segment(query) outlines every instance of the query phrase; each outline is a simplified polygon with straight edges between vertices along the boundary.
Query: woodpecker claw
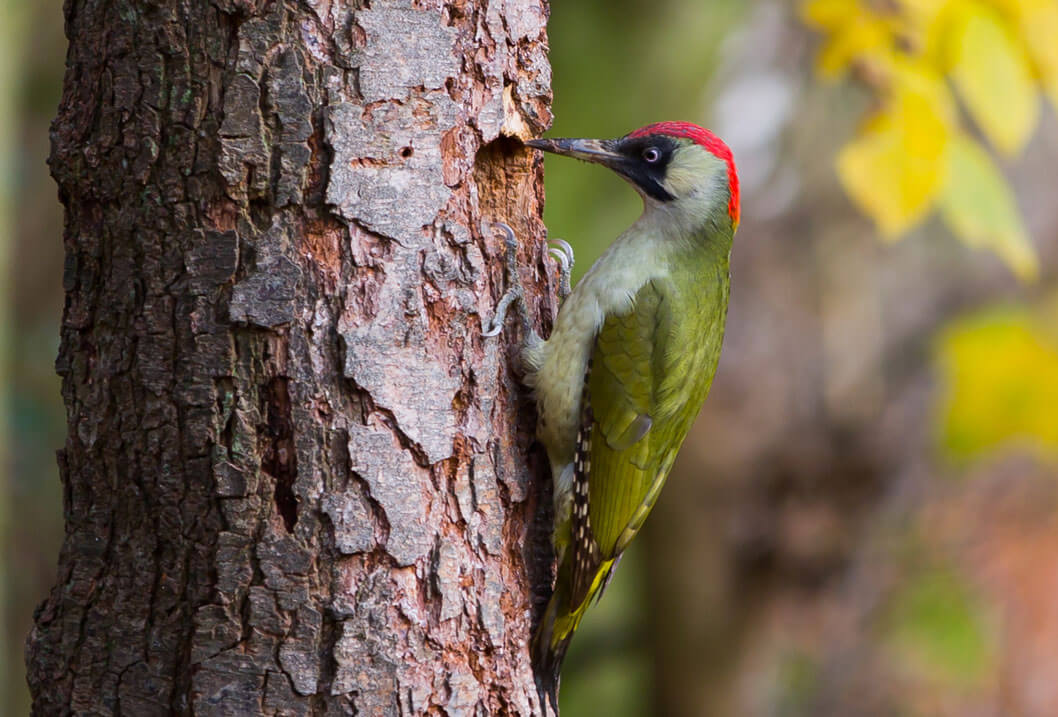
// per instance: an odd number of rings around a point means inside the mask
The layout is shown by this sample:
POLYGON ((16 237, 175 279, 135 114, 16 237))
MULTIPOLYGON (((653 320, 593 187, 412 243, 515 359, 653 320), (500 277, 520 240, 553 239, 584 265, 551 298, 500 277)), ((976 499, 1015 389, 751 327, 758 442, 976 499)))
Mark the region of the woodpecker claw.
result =
POLYGON ((564 301, 571 291, 571 274, 575 262, 573 249, 569 243, 561 239, 550 239, 547 241, 559 245, 550 247, 548 251, 556 260, 560 266, 560 282, 558 290, 560 300, 564 301))
POLYGON ((549 252, 562 264, 563 268, 572 269, 575 264, 573 247, 563 239, 555 238, 549 238, 549 243, 557 244, 559 246, 549 247, 549 252))
POLYGON ((490 322, 482 321, 482 337, 489 338, 496 336, 502 331, 508 310, 513 303, 518 302, 520 315, 525 335, 528 336, 532 330, 525 303, 525 297, 524 292, 518 271, 517 260, 518 241, 513 229, 507 224, 497 221, 494 225, 504 233, 506 250, 506 270, 508 281, 510 285, 498 304, 495 315, 490 322))
POLYGON ((489 338, 499 335, 503 329, 506 316, 511 304, 522 299, 521 293, 512 288, 507 291, 501 299, 496 308, 496 313, 491 322, 483 322, 482 327, 482 337, 489 338))

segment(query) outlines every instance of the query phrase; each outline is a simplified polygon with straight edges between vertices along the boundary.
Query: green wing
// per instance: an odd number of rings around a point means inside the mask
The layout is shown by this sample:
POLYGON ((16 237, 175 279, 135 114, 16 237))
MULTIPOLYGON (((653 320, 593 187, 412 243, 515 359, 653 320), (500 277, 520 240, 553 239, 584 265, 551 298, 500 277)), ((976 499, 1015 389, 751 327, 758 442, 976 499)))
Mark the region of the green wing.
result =
POLYGON ((708 392, 719 354, 727 296, 727 281, 716 282, 717 292, 696 292, 695 301, 688 303, 670 279, 656 279, 642 286, 628 312, 608 317, 597 337, 587 379, 583 420, 574 479, 573 552, 573 605, 597 593, 619 555, 637 533, 655 503, 677 453, 708 392))

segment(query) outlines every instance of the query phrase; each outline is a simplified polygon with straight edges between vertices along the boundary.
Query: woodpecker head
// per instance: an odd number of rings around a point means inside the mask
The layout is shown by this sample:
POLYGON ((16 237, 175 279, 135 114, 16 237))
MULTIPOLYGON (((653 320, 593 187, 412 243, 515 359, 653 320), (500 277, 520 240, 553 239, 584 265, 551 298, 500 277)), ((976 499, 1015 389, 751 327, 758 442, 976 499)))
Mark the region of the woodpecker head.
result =
POLYGON ((648 210, 663 208, 701 220, 722 216, 729 219, 733 228, 738 226, 740 209, 739 185, 732 154, 726 144, 710 131, 691 123, 681 122, 662 122, 645 126, 618 139, 606 140, 582 139, 539 139, 526 141, 528 146, 554 153, 566 155, 607 166, 629 182, 642 196, 648 210))

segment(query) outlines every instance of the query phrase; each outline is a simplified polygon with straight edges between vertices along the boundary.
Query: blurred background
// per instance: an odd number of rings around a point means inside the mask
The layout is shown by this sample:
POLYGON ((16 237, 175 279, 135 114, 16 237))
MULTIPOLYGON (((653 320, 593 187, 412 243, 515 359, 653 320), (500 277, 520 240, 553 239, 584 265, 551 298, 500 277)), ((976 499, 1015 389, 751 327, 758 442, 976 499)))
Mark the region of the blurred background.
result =
MULTIPOLYGON (((680 118, 713 127, 734 149, 743 187, 742 223, 733 254, 733 290, 726 344, 711 397, 640 540, 633 544, 605 598, 587 616, 568 658, 561 691, 565 716, 1058 715, 1058 128, 1058 0, 581 0, 554 3, 550 22, 557 136, 615 137, 648 122, 680 118)), ((34 608, 51 586, 61 534, 61 495, 54 453, 63 443, 63 414, 54 367, 61 307, 61 210, 46 167, 48 125, 58 103, 65 49, 59 0, 0 0, 0 276, 5 277, 0 338, 4 358, 4 448, 14 469, 0 481, 0 581, 5 609, 0 646, 0 713, 27 713, 21 648, 34 608)), ((548 158, 546 220, 551 232, 576 246, 579 274, 639 214, 639 199, 619 179, 596 167, 548 158)))
POLYGON ((54 370, 62 302, 62 209, 46 165, 49 149, 48 128, 58 106, 66 51, 61 0, 0 0, 0 391, 4 410, 0 412, 0 585, 4 617, 0 630, 0 714, 28 715, 28 696, 22 652, 34 609, 55 582, 57 558, 63 532, 61 492, 55 454, 65 441, 65 418, 60 396, 60 381, 54 370))

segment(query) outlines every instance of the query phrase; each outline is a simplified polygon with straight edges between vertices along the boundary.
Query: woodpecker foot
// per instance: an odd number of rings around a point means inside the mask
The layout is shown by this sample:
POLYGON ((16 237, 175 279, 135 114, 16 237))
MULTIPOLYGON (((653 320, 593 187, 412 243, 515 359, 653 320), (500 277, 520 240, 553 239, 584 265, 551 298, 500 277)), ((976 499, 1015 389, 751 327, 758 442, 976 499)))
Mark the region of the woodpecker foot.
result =
POLYGON ((558 262, 560 266, 560 281, 558 291, 560 300, 564 301, 571 291, 571 275, 573 267, 575 263, 573 250, 570 244, 564 240, 560 239, 549 239, 549 243, 558 245, 549 247, 549 252, 558 262))
POLYGON ((486 338, 494 337, 502 331, 507 314, 512 304, 516 303, 524 335, 528 336, 532 335, 533 331, 526 306, 524 289, 519 276, 517 262, 517 254, 518 242, 514 231, 506 223, 498 222, 494 224, 505 234, 506 256, 506 271, 509 287, 497 306, 495 315, 491 321, 482 323, 482 336, 486 338))

